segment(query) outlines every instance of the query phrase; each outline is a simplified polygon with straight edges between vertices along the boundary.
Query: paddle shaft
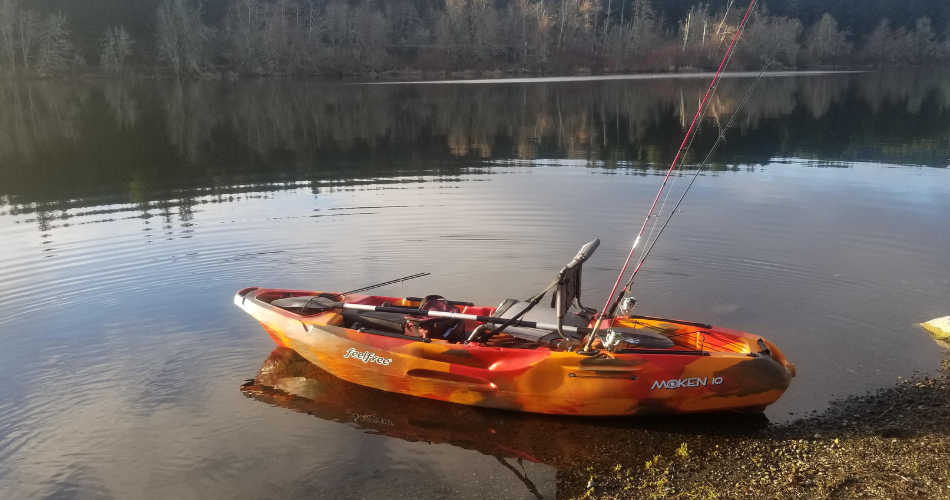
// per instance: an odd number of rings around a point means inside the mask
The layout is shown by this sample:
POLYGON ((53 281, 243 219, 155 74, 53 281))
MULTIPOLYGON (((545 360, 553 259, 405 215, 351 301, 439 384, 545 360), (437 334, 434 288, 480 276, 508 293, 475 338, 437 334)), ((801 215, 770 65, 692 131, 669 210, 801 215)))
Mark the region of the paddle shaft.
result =
MULTIPOLYGON (((467 314, 404 308, 400 307, 391 307, 357 304, 341 303, 337 302, 331 307, 337 307, 346 309, 415 315, 465 320, 477 321, 485 323, 497 324, 506 322, 509 318, 504 318, 467 314)), ((553 324, 521 320, 518 320, 512 324, 516 326, 556 331, 558 326, 553 324)), ((569 332, 583 334, 590 328, 581 328, 569 326, 563 326, 564 330, 569 332)))

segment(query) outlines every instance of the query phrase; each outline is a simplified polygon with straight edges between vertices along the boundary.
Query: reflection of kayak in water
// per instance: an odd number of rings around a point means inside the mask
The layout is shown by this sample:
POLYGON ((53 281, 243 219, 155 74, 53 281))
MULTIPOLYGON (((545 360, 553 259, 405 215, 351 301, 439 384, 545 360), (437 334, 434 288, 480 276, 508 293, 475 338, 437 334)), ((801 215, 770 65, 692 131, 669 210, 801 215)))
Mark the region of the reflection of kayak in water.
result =
MULTIPOLYGON (((327 420, 350 424, 359 429, 366 429, 373 434, 414 442, 427 442, 433 444, 448 444, 494 456, 500 464, 511 471, 536 498, 543 498, 523 467, 516 467, 505 459, 512 458, 539 463, 543 462, 527 453, 503 444, 504 440, 520 435, 518 444, 531 444, 526 441, 537 436, 509 430, 492 414, 497 412, 381 392, 345 382, 310 363, 289 348, 277 347, 264 362, 256 378, 242 385, 241 390, 247 397, 327 420)), ((517 431, 526 430, 521 426, 516 426, 517 431)))
POLYGON ((738 419, 732 414, 723 419, 706 416, 684 417, 673 422, 668 419, 567 419, 543 415, 508 412, 459 405, 383 392, 345 382, 308 362, 290 349, 278 347, 268 357, 256 378, 240 388, 245 395, 260 401, 367 430, 374 434, 408 441, 450 445, 475 451, 501 459, 512 458, 547 464, 559 469, 585 467, 593 463, 628 464, 640 465, 661 450, 673 450, 685 440, 700 447, 702 439, 694 433, 740 433, 756 429, 767 421, 759 415, 738 419))
POLYGON ((592 319, 591 310, 580 305, 580 267, 600 242, 590 242, 544 292, 527 301, 507 300, 497 307, 486 307, 430 296, 423 299, 307 291, 246 288, 237 293, 233 302, 259 321, 277 345, 289 347, 314 364, 345 381, 381 390, 460 404, 536 413, 588 416, 691 413, 737 410, 759 412, 782 396, 794 374, 794 367, 772 343, 752 334, 690 322, 631 315, 621 306, 622 313, 602 321, 592 319), (555 288, 552 307, 537 306, 542 295, 555 288))
POLYGON ((357 428, 370 430, 377 434, 408 441, 421 441, 437 444, 444 443, 498 457, 517 458, 542 463, 544 456, 552 454, 564 456, 578 452, 568 441, 558 443, 566 449, 542 451, 540 459, 531 453, 538 447, 548 447, 553 444, 532 431, 541 420, 548 421, 548 429, 558 421, 549 417, 503 412, 460 406, 441 402, 386 393, 348 383, 315 366, 290 349, 278 347, 269 356, 255 379, 242 386, 241 390, 248 397, 327 420, 350 424, 357 428))

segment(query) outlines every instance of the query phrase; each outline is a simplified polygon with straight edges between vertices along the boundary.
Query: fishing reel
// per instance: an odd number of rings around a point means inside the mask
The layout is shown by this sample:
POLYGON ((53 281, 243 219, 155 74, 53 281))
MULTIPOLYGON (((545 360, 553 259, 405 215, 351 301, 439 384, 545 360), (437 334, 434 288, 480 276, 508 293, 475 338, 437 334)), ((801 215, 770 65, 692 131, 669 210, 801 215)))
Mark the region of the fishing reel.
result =
POLYGON ((625 316, 629 316, 635 306, 637 302, 636 298, 632 297, 626 297, 621 301, 620 305, 620 309, 621 315, 625 316))
POLYGON ((639 346, 641 340, 640 338, 625 331, 625 329, 608 329, 607 335, 605 337, 603 342, 605 349, 609 352, 613 352, 620 343, 626 343, 635 346, 639 346))

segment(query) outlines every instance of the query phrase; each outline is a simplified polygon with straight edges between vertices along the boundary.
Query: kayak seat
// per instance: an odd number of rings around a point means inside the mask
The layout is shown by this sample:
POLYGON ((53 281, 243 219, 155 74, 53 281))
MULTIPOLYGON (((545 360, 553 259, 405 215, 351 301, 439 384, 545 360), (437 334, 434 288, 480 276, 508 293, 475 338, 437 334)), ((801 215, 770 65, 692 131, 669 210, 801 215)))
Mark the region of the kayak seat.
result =
POLYGON ((364 327, 371 329, 395 333, 403 333, 405 320, 405 315, 400 313, 389 313, 383 312, 352 310, 346 309, 341 312, 344 322, 344 327, 349 328, 355 323, 359 323, 364 327))
MULTIPOLYGON (((504 332, 514 337, 541 343, 546 343, 562 339, 556 331, 541 329, 516 326, 510 326, 505 328, 504 332)), ((552 308, 541 306, 530 309, 520 320, 552 324, 557 324, 557 311, 552 308)), ((521 312, 524 308, 528 306, 528 302, 521 301, 514 299, 506 299, 496 310, 493 316, 500 318, 510 318, 521 312)), ((564 316, 563 324, 566 326, 587 327, 590 321, 573 313, 569 313, 564 316)), ((581 339, 581 335, 565 332, 570 337, 581 339)))

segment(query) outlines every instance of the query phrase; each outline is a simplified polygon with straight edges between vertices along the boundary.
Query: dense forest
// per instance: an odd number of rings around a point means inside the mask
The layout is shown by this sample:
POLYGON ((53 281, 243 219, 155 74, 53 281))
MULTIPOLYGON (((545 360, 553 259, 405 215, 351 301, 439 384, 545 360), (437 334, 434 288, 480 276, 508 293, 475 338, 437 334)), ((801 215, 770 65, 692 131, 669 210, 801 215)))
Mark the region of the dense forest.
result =
MULTIPOLYGON (((446 73, 566 73, 699 70, 713 67, 736 29, 748 3, 731 0, 487 0, 175 0, 33 0, 0 0, 0 75, 12 77, 43 77, 63 75, 333 75, 381 72, 439 75, 446 73)), ((782 39, 775 61, 777 67, 793 68, 950 64, 950 2, 929 0, 791 0, 759 4, 743 36, 731 69, 759 69, 782 39)))

